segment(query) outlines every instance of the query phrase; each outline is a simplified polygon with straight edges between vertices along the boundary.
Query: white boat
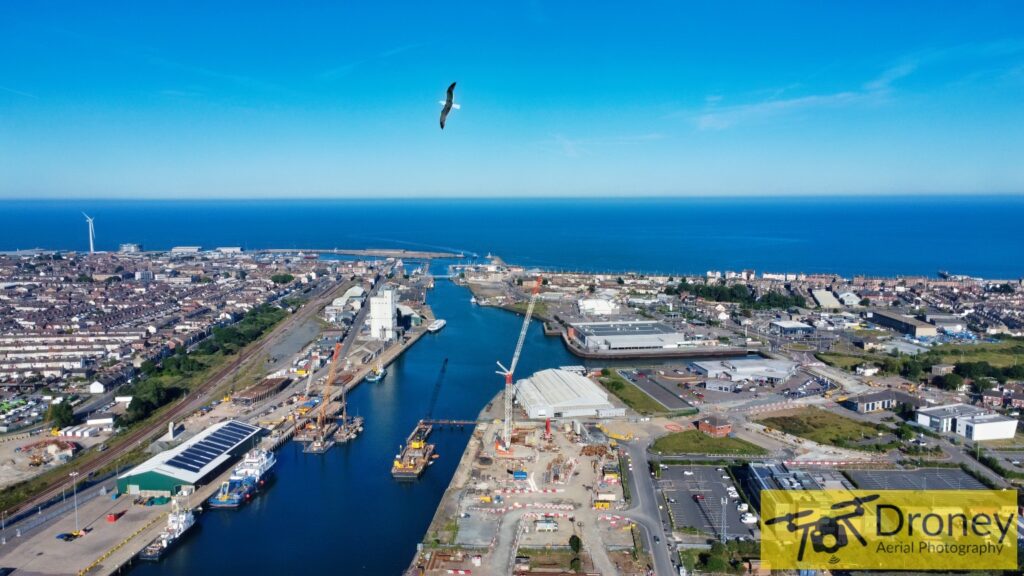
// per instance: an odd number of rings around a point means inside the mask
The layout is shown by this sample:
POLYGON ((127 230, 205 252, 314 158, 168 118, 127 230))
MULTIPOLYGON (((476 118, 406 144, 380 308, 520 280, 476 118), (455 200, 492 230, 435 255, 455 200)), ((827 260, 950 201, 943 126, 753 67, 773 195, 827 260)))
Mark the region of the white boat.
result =
POLYGON ((263 485, 269 477, 272 469, 276 463, 276 455, 271 451, 256 448, 247 453, 239 464, 235 467, 229 480, 242 481, 250 477, 258 487, 263 485))
POLYGON ((471 297, 471 301, 470 299, 471 304, 475 304, 474 305, 478 303, 476 298, 475 297, 471 297))
POLYGON ((140 560, 159 561, 169 549, 176 544, 187 531, 192 528, 195 523, 195 515, 191 509, 182 509, 175 498, 172 502, 172 511, 169 513, 166 528, 148 545, 138 555, 140 560))
POLYGON ((436 333, 442 329, 446 326, 446 320, 442 319, 436 319, 427 326, 427 330, 432 333, 436 333))

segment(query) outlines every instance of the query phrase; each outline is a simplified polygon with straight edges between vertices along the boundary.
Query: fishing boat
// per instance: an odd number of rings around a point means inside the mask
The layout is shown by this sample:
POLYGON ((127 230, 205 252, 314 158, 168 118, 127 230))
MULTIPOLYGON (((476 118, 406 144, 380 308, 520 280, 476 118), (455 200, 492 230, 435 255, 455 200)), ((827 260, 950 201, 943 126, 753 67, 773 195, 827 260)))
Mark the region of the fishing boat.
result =
POLYGON ((442 319, 436 319, 427 326, 427 330, 432 333, 438 332, 446 326, 446 320, 442 319))
POLYGON ((168 516, 166 528, 138 554, 138 559, 148 561, 158 561, 174 546, 179 542, 182 538, 195 524, 195 516, 192 510, 181 508, 177 500, 172 500, 172 510, 168 516))

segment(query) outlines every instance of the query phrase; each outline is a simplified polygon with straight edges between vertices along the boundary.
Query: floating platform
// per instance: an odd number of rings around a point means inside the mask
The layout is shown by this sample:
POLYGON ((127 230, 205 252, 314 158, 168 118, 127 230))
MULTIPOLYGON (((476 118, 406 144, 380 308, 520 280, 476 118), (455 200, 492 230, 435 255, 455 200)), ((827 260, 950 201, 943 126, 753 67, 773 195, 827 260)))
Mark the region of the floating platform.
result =
POLYGON ((322 454, 328 452, 336 443, 333 438, 326 438, 322 440, 319 439, 309 442, 304 446, 303 451, 305 453, 322 454))
POLYGON ((420 421, 407 439, 406 443, 400 454, 398 454, 393 462, 392 471, 392 476, 397 479, 412 480, 419 477, 430 463, 434 453, 435 446, 427 442, 433 426, 425 421, 420 421))
POLYGON ((363 430, 364 419, 360 415, 352 418, 347 422, 340 425, 334 435, 334 440, 339 443, 344 443, 356 438, 363 430))

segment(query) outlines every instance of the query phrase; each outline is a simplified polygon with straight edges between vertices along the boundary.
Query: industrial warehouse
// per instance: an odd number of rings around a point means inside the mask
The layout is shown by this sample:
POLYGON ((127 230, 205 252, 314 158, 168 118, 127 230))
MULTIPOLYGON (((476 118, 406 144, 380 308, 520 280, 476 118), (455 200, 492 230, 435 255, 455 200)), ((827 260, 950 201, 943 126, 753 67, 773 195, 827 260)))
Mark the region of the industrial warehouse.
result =
POLYGON ((568 332, 569 338, 585 350, 594 351, 629 350, 663 350, 698 345, 709 345, 707 341, 680 332, 661 322, 650 320, 629 320, 631 321, 583 322, 572 323, 568 332))
POLYGON ((695 362, 691 363, 692 369, 699 374, 708 378, 738 382, 742 381, 775 384, 782 383, 795 374, 797 364, 791 361, 760 358, 744 358, 718 361, 695 362))
POLYGON ((168 496, 178 493, 182 488, 201 484, 243 453, 262 432, 262 428, 233 420, 229 420, 212 426, 180 445, 156 455, 122 475, 118 479, 118 490, 122 493, 156 496, 168 496))
POLYGON ((607 417, 623 416, 625 412, 624 408, 618 408, 609 402, 607 394, 601 388, 588 378, 564 370, 548 369, 536 373, 529 378, 516 382, 516 399, 530 419, 553 417, 584 417, 588 416, 607 417))

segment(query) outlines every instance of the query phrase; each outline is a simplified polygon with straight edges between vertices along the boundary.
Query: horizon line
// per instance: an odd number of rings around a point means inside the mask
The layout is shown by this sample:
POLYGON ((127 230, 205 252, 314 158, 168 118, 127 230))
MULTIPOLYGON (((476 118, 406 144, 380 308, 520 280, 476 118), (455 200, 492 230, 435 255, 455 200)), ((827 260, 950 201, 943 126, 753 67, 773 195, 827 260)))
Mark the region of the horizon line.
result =
POLYGON ((618 194, 574 195, 499 195, 491 196, 443 195, 311 196, 202 196, 190 197, 161 196, 143 197, 113 196, 59 196, 25 197, 19 196, 0 198, 0 202, 125 201, 131 202, 178 201, 210 202, 219 201, 336 201, 351 200, 355 201, 422 200, 598 200, 665 200, 698 199, 776 199, 785 198, 832 199, 844 199, 860 197, 877 198, 967 198, 1024 197, 1024 191, 960 192, 872 192, 806 193, 797 192, 764 194, 746 193, 700 194, 644 194, 640 195, 618 194))

